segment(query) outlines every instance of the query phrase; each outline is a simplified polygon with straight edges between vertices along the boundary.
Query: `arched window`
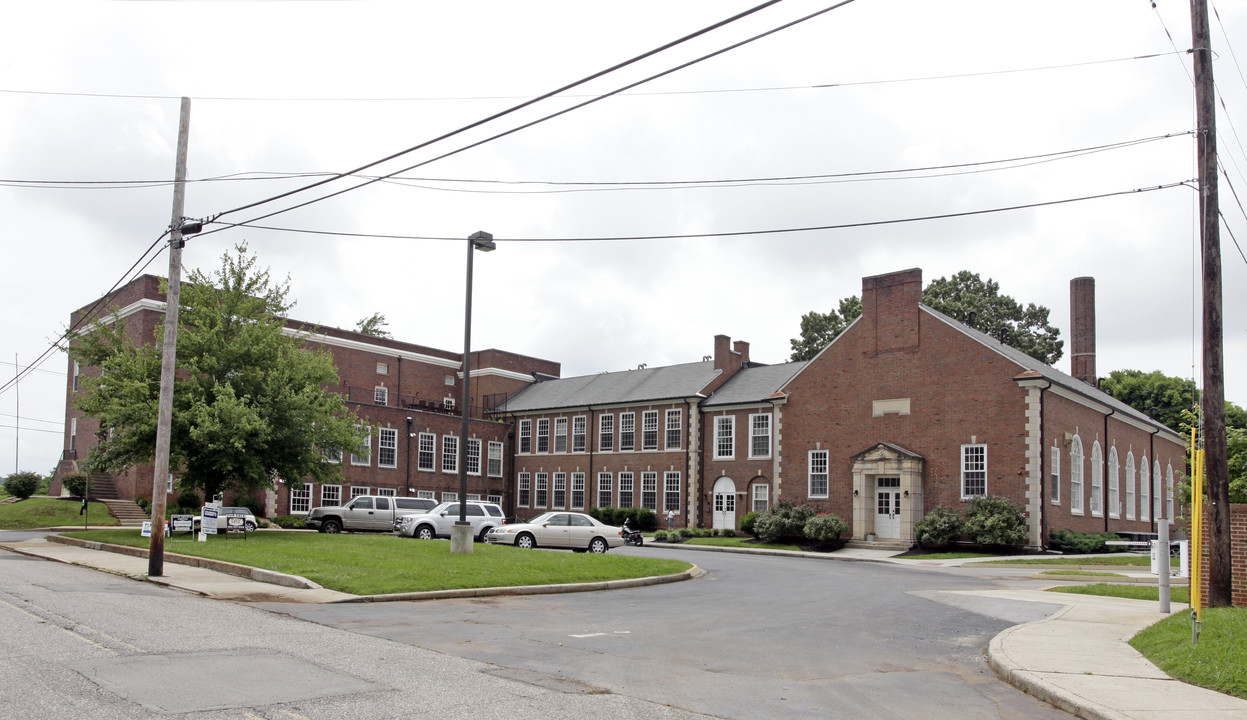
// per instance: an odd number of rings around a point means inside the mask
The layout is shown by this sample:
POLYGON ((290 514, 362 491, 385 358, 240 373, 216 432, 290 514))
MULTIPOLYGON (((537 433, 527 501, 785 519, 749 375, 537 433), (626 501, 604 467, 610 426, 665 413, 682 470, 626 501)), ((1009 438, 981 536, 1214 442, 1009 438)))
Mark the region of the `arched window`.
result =
POLYGON ((1108 463, 1108 505, 1107 510, 1110 517, 1115 518, 1120 518, 1120 469, 1117 451, 1115 447, 1110 448, 1108 463))
POLYGON ((1133 452, 1131 451, 1127 453, 1126 466, 1126 503, 1125 512, 1126 519, 1131 520, 1135 519, 1135 505, 1136 485, 1137 479, 1135 462, 1133 452))
POLYGON ((1151 490, 1148 458, 1144 455, 1141 462, 1139 471, 1140 475, 1140 489, 1139 520, 1148 521, 1150 516, 1151 499, 1151 490))
POLYGON ((1080 437, 1076 435, 1071 439, 1070 460, 1070 476, 1071 480, 1070 487, 1070 503, 1071 513, 1082 514, 1084 497, 1083 488, 1083 450, 1080 437))
POLYGON ((1100 443, 1096 440, 1093 444, 1091 460, 1091 488, 1090 507, 1092 516, 1102 516, 1102 495, 1104 466, 1100 443))
POLYGON ((1171 521, 1176 517, 1175 512, 1175 498, 1174 494, 1175 488, 1175 479, 1172 465, 1167 465, 1165 480, 1166 480, 1166 494, 1167 516, 1171 521))

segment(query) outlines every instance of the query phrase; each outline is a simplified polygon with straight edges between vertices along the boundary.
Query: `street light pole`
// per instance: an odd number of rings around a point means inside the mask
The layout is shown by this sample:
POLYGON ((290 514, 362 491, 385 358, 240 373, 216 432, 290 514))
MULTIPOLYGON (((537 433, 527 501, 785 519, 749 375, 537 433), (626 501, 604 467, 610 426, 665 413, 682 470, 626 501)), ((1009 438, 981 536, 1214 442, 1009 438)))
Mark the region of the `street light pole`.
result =
POLYGON ((466 507, 467 489, 467 450, 469 429, 470 391, 471 320, 472 312, 473 256, 475 250, 486 252, 496 249, 492 234, 482 231, 469 235, 467 249, 464 345, 462 372, 461 431, 458 445, 459 465, 459 518, 452 528, 451 547, 451 554, 470 554, 473 550, 473 535, 471 526, 467 519, 466 507))

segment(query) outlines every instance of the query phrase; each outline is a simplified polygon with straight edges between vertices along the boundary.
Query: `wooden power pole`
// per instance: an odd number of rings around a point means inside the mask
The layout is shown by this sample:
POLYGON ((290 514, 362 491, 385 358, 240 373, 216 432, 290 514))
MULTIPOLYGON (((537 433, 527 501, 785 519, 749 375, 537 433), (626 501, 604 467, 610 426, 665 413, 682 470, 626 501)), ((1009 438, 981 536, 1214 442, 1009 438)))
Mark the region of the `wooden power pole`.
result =
MULTIPOLYGON (((1202 397, 1203 431, 1209 507, 1211 516, 1207 535, 1209 553, 1207 606, 1226 607, 1232 605, 1232 571, 1228 466, 1224 403, 1222 292, 1215 117, 1215 97, 1207 0, 1191 0, 1192 33, 1197 122, 1203 305, 1203 390, 1202 397)), ((1204 518, 1193 518, 1192 522, 1202 522, 1204 518)))

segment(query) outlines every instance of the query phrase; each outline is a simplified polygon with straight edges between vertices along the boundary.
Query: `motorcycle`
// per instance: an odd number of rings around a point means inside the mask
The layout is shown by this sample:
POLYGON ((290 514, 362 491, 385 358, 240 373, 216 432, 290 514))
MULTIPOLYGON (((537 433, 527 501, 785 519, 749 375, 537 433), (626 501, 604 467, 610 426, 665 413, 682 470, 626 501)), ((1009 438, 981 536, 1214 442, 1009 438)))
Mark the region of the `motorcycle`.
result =
POLYGON ((630 544, 639 547, 643 546, 643 537, 640 531, 629 529, 626 519, 618 534, 623 538, 625 544, 630 544))

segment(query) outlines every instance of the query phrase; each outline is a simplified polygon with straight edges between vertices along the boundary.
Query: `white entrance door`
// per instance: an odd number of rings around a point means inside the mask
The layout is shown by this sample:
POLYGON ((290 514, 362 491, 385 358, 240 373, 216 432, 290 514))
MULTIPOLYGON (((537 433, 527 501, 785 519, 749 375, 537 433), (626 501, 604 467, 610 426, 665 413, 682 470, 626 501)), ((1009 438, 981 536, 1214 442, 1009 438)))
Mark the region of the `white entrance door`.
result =
POLYGON ((899 538, 900 532, 900 504, 901 494, 899 477, 883 477, 877 479, 875 529, 877 537, 893 539, 899 538))
POLYGON ((736 498, 734 482, 730 478, 720 477, 713 486, 713 505, 712 528, 717 529, 736 528, 735 502, 736 498))

